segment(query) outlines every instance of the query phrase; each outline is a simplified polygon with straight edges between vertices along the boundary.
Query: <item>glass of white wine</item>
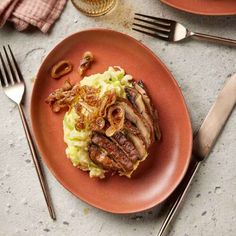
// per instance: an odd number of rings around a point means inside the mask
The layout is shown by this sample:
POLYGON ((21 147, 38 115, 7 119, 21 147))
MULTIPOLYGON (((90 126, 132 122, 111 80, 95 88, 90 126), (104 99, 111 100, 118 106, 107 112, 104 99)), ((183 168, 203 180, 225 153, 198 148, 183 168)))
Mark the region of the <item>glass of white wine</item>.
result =
POLYGON ((118 0, 71 0, 75 7, 81 11, 85 14, 89 16, 98 16, 103 15, 110 11, 112 9, 113 9, 117 1, 118 0))

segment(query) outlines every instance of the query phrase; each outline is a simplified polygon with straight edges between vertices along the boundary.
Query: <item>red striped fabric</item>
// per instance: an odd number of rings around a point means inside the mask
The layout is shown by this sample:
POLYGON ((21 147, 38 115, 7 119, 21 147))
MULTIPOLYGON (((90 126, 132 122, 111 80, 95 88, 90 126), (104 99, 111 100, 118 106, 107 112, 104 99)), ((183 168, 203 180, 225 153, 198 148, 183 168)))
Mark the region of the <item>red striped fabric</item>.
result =
POLYGON ((10 21, 14 22, 16 29, 20 31, 27 29, 30 24, 40 29, 44 33, 48 32, 48 31, 53 24, 59 17, 61 13, 65 6, 67 0, 33 0, 35 1, 29 0, 0 0, 0 27, 4 27, 2 26, 7 22, 5 21, 10 21))

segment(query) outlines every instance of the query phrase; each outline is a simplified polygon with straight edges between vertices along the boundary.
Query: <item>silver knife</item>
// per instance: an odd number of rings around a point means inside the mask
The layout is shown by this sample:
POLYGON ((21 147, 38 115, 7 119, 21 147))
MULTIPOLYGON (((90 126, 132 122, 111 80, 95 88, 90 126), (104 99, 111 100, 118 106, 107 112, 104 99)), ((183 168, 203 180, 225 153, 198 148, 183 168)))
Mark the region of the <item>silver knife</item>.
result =
POLYGON ((216 100, 202 124, 195 137, 193 143, 193 152, 192 150, 193 157, 192 161, 185 176, 177 189, 177 194, 169 211, 165 219, 157 236, 162 236, 173 218, 189 187, 196 173, 202 162, 209 154, 215 144, 216 140, 224 126, 234 107, 236 103, 236 73, 228 80, 223 88, 219 94, 216 100))

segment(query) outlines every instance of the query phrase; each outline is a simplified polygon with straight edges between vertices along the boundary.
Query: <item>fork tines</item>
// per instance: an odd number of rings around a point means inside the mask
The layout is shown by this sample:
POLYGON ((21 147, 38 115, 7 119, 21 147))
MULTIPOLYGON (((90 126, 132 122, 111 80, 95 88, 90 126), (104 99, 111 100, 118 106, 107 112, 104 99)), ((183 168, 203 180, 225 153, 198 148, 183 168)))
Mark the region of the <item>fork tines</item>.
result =
POLYGON ((146 34, 150 36, 164 40, 169 41, 169 38, 172 31, 171 32, 172 27, 174 27, 175 22, 171 20, 146 15, 138 13, 135 13, 135 15, 134 20, 139 23, 133 23, 133 30, 146 34))
POLYGON ((0 51, 0 62, 1 60, 0 67, 0 79, 2 87, 6 87, 13 84, 18 83, 23 81, 23 78, 11 49, 9 45, 6 46, 8 47, 3 46, 3 50, 5 55, 5 61, 3 56, 0 51), (7 62, 7 63, 5 62, 6 60, 7 62))

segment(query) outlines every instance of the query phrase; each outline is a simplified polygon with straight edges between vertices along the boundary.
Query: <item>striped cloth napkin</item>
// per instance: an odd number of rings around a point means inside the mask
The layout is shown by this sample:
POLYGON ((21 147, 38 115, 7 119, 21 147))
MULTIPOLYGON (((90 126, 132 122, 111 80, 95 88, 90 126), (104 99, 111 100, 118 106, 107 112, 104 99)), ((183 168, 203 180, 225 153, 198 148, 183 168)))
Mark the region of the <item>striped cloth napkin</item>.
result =
POLYGON ((14 23, 16 29, 20 31, 27 29, 29 25, 32 25, 39 28, 44 34, 49 30, 52 25, 60 15, 65 6, 67 0, 0 0, 0 28, 3 27, 6 21, 10 21, 14 23))

